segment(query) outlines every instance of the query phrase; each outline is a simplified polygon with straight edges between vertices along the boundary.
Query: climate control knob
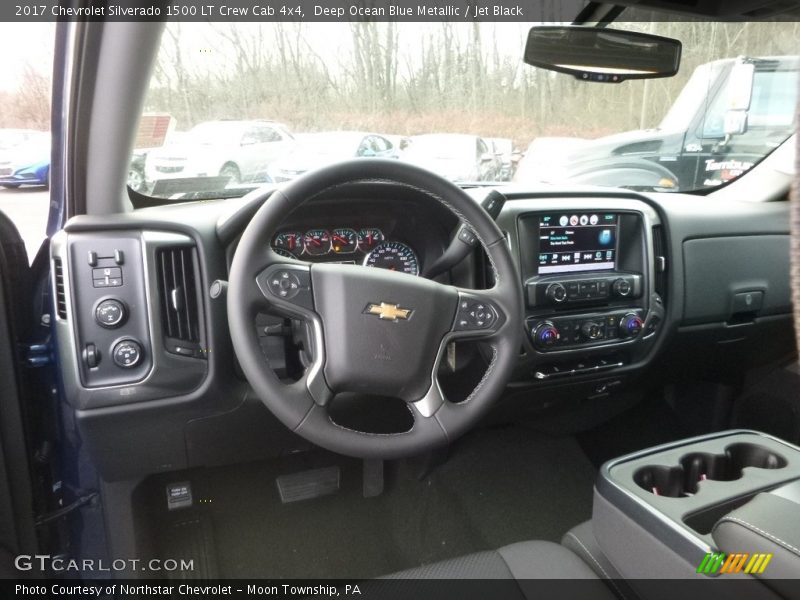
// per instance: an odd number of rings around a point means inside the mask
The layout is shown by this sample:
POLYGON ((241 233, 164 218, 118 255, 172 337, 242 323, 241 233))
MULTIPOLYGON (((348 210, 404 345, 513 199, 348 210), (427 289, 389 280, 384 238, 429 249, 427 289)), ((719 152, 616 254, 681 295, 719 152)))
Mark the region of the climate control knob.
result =
POLYGON ((532 336, 534 343, 537 348, 543 349, 551 347, 557 343, 561 338, 559 330, 556 327, 552 322, 547 321, 539 324, 532 330, 532 336))
POLYGON ((581 327, 581 332, 583 336, 590 340, 595 340, 599 339, 603 337, 603 329, 602 325, 596 322, 588 321, 583 323, 581 327))
POLYGON ((633 290, 631 283, 625 279, 619 278, 614 281, 612 285, 612 291, 614 295, 622 297, 626 297, 630 296, 633 290))
POLYGON ((636 313, 628 313, 620 321, 619 327, 620 335, 623 337, 636 337, 641 333, 643 326, 643 320, 636 313))
POLYGON ((567 298, 567 291, 565 287, 560 283, 554 283, 549 285, 546 289, 545 293, 547 298, 553 302, 558 303, 564 302, 567 298))

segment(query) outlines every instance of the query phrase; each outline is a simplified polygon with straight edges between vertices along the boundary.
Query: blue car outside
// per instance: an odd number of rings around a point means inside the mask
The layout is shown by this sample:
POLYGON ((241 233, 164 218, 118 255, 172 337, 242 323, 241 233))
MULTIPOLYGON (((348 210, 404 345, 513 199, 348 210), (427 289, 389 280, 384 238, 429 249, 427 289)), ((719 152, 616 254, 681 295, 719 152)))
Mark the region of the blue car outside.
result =
POLYGON ((0 156, 0 186, 14 188, 24 185, 40 185, 47 186, 49 182, 50 158, 50 136, 43 133, 17 146, 6 150, 0 156))

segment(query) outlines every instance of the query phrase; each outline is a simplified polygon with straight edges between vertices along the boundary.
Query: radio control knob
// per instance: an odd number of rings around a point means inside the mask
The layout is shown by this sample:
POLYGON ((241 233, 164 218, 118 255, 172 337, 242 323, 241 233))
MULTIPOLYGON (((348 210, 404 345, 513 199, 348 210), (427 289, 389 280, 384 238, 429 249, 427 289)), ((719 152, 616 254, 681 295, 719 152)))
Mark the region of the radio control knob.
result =
POLYGON ((635 337, 639 335, 643 327, 643 320, 636 313, 628 313, 620 321, 619 329, 621 337, 635 337))
POLYGON ((612 283, 612 289, 613 293, 617 296, 624 297, 630 296, 633 290, 630 282, 625 279, 619 278, 612 283))
POLYGON ((590 321, 586 321, 581 327, 581 332, 583 336, 590 340, 596 340, 602 338, 603 334, 603 329, 602 325, 596 322, 590 321))
POLYGON ((553 323, 548 321, 546 321, 537 325, 532 331, 532 337, 536 347, 541 349, 548 348, 556 344, 561 338, 559 331, 553 323))
POLYGON ((547 298, 553 302, 558 303, 564 302, 567 298, 567 291, 564 285, 560 283, 551 283, 546 289, 546 294, 547 298))

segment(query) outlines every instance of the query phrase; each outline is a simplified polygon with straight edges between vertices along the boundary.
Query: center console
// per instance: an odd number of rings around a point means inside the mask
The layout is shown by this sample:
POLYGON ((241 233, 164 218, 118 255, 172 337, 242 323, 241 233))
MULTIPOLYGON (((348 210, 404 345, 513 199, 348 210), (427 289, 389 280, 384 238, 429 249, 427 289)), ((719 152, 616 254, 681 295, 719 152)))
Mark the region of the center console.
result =
POLYGON ((603 466, 597 481, 592 523, 595 537, 604 554, 625 578, 685 578, 726 576, 762 579, 778 595, 784 596, 783 582, 800 575, 800 448, 770 436, 752 431, 736 430, 685 440, 639 452, 610 461, 603 466))
POLYGON ((537 379, 551 379, 612 369, 633 362, 646 351, 648 343, 657 333, 664 318, 664 299, 652 280, 656 271, 663 268, 663 257, 656 257, 652 248, 651 227, 644 211, 599 206, 582 208, 577 204, 562 209, 527 212, 519 216, 517 223, 520 268, 527 306, 525 328, 538 363, 535 373, 537 379))

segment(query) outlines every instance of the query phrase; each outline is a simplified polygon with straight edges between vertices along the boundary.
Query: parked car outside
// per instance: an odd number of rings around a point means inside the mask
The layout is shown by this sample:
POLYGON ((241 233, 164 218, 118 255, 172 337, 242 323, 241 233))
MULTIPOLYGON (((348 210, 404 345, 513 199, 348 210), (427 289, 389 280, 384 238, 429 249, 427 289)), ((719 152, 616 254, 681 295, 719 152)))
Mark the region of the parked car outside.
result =
POLYGON ((298 144, 288 155, 274 162, 269 169, 270 179, 275 183, 289 181, 308 171, 331 163, 349 158, 364 157, 397 158, 397 151, 389 136, 374 133, 346 131, 299 134, 296 136, 298 144))
POLYGON ((132 155, 128 173, 127 186, 134 192, 141 193, 148 190, 145 171, 147 155, 152 151, 165 145, 166 141, 171 138, 175 127, 175 120, 169 113, 145 113, 141 117, 135 143, 135 148, 132 155))
POLYGON ((228 177, 230 184, 245 182, 268 181, 268 167, 274 160, 288 152, 295 144, 295 139, 284 125, 270 121, 230 121, 222 120, 204 122, 191 129, 180 143, 172 143, 148 153, 145 163, 145 177, 148 186, 159 180, 200 177, 228 177))
POLYGON ((499 181, 510 181, 513 174, 513 141, 508 138, 488 138, 491 144, 494 152, 500 163, 500 168, 497 179, 499 181))
POLYGON ((23 185, 32 185, 49 186, 50 150, 50 133, 36 132, 28 136, 26 140, 7 149, 0 149, 0 186, 7 188, 17 188, 23 185))
POLYGON ((403 160, 430 170, 452 181, 464 182, 477 181, 497 181, 501 168, 501 162, 495 154, 490 143, 478 136, 465 134, 426 134, 411 137, 408 146, 401 156, 403 160))

